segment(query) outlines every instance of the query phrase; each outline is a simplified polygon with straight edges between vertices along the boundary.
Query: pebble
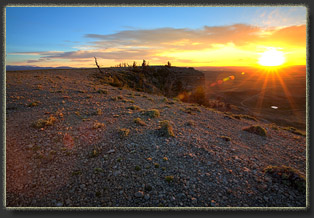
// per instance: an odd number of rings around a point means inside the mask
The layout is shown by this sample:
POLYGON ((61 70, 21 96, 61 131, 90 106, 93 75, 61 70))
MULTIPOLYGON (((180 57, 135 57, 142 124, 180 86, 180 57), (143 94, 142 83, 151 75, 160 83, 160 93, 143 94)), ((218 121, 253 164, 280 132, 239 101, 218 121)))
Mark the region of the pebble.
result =
POLYGON ((108 151, 107 154, 110 154, 116 152, 114 151, 116 150, 112 149, 108 151))
POLYGON ((213 200, 211 200, 210 205, 210 206, 214 207, 218 204, 213 200))
POLYGON ((183 193, 179 193, 178 195, 177 193, 177 197, 178 199, 185 198, 187 196, 183 193))
POLYGON ((56 205, 58 207, 62 207, 63 205, 63 203, 61 202, 57 202, 56 205))
POLYGON ((115 176, 119 176, 121 173, 121 171, 117 170, 119 171, 116 171, 112 174, 115 176))
POLYGON ((197 199, 193 197, 190 199, 192 200, 192 204, 197 204, 197 199))
POLYGON ((141 191, 139 191, 135 193, 135 197, 138 197, 139 198, 144 196, 144 193, 141 191))
POLYGON ((151 191, 152 190, 152 186, 148 184, 144 186, 146 192, 147 191, 151 191))

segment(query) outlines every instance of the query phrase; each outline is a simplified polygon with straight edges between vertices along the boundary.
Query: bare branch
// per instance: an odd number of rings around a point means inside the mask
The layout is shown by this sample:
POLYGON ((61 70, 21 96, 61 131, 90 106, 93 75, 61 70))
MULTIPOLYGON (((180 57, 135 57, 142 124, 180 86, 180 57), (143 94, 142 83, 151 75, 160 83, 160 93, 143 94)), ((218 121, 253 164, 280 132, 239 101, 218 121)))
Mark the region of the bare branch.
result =
POLYGON ((95 58, 94 56, 95 60, 95 63, 97 67, 101 74, 102 73, 103 73, 100 68, 97 62, 96 56, 95 58))

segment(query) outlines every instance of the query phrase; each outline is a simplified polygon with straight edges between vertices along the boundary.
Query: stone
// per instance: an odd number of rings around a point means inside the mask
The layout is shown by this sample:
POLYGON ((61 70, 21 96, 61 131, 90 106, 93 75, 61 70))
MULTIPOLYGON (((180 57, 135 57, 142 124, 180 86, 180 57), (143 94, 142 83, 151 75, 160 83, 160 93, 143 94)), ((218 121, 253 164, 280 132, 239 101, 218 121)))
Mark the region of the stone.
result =
POLYGON ((197 204, 197 199, 193 197, 190 199, 192 200, 192 204, 195 204, 193 205, 197 204))
POLYGON ((121 171, 117 170, 119 171, 115 171, 113 174, 114 176, 118 176, 121 175, 121 171))
POLYGON ((177 193, 177 197, 178 199, 185 198, 187 196, 183 193, 179 193, 178 195, 177 193))
POLYGON ((152 190, 152 186, 148 184, 146 184, 144 188, 145 188, 145 191, 151 191, 152 190))
POLYGON ((56 205, 58 207, 62 207, 63 205, 63 203, 61 202, 57 202, 56 205))
POLYGON ((110 149, 107 153, 108 154, 114 153, 116 151, 114 149, 110 149))
POLYGON ((144 196, 144 193, 141 191, 139 191, 135 193, 135 197, 138 197, 139 198, 144 196))

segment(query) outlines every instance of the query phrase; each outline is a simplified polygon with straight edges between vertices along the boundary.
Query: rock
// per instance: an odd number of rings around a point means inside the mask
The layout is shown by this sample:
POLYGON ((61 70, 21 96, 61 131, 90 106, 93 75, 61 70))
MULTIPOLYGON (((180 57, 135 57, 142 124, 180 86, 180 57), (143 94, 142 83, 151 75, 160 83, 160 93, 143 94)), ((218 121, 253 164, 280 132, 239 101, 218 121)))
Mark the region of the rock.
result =
POLYGON ((141 191, 139 191, 135 193, 135 197, 138 197, 139 198, 144 196, 144 193, 141 191))
POLYGON ((116 151, 114 149, 110 149, 107 153, 108 154, 114 153, 116 151))
POLYGON ((34 145, 30 144, 25 147, 28 149, 32 149, 34 147, 32 146, 34 145))
POLYGON ((57 202, 56 205, 58 207, 62 207, 63 205, 63 203, 61 202, 57 202))
POLYGON ((197 199, 193 197, 191 198, 192 204, 196 205, 194 204, 197 204, 197 199))
POLYGON ((183 193, 179 193, 178 195, 177 193, 177 198, 180 199, 185 198, 187 196, 183 193))
POLYGON ((216 205, 216 202, 213 200, 211 200, 210 206, 213 207, 217 206, 216 205))
POLYGON ((151 191, 152 190, 152 186, 148 184, 146 184, 144 188, 145 188, 145 191, 151 191))
POLYGON ((112 174, 115 176, 119 176, 121 173, 121 171, 117 170, 119 171, 116 171, 112 174))

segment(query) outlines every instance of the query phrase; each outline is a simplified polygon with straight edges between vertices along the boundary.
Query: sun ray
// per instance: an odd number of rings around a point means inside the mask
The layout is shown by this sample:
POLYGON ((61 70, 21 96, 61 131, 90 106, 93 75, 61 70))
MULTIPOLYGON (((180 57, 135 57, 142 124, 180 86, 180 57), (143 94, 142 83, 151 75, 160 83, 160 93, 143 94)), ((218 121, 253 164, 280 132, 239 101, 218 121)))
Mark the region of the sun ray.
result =
POLYGON ((257 114, 260 114, 262 106, 264 99, 265 94, 268 82, 269 74, 270 76, 271 72, 267 72, 266 75, 266 76, 263 83, 260 94, 258 100, 256 104, 257 112, 257 114))
POLYGON ((292 97, 290 96, 292 96, 289 91, 285 83, 281 77, 279 73, 275 73, 276 76, 283 90, 287 100, 288 100, 289 103, 291 108, 292 113, 294 114, 296 119, 299 121, 300 121, 300 116, 296 111, 296 105, 292 97))

